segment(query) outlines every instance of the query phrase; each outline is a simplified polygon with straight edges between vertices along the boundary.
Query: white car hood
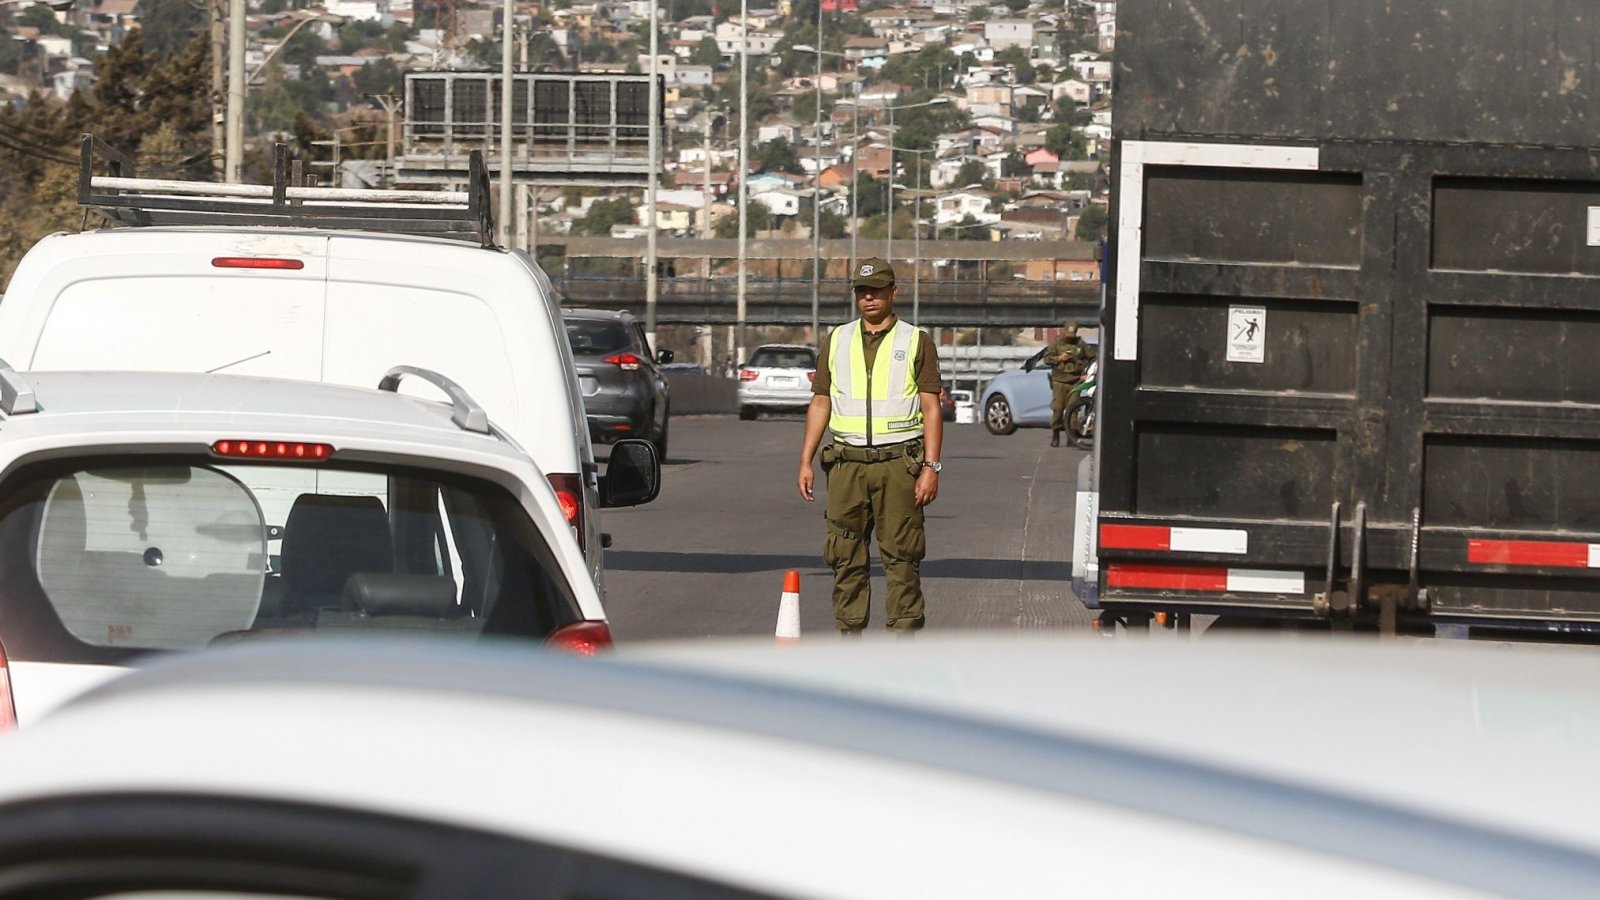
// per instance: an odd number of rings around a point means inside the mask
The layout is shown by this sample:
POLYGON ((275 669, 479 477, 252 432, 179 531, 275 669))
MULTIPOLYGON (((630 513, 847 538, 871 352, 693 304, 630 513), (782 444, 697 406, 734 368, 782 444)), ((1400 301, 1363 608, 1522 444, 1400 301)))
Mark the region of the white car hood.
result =
POLYGON ((43 662, 10 662, 9 667, 12 695, 19 727, 27 727, 76 696, 127 671, 127 667, 43 662))

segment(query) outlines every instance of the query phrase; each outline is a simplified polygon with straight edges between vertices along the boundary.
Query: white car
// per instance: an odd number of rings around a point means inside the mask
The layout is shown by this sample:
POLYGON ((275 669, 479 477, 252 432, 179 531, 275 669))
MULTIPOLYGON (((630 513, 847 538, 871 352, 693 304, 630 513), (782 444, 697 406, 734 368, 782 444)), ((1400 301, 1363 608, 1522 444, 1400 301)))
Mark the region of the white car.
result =
MULTIPOLYGON (((595 460, 577 375, 555 289, 527 253, 497 247, 482 225, 488 196, 475 174, 465 192, 351 190, 335 188, 173 182, 93 174, 86 164, 78 188, 87 205, 125 226, 48 236, 29 249, 17 266, 0 303, 0 356, 20 370, 190 371, 283 378, 371 388, 397 360, 447 374, 466 389, 538 464, 561 498, 598 590, 604 590, 595 460)), ((407 382, 401 390, 432 399, 445 399, 431 384, 407 382)), ((87 137, 84 150, 116 155, 87 137)))
POLYGON ((812 385, 817 363, 817 353, 814 347, 800 345, 770 344, 757 347, 748 361, 738 369, 738 399, 740 419, 751 420, 764 411, 798 411, 808 407, 813 396, 812 385))
POLYGON ((1500 647, 1088 640, 921 635, 915 642, 675 645, 595 660, 442 642, 243 646, 164 660, 101 688, 0 747, 0 883, 48 896, 208 893, 286 896, 1007 898, 1058 897, 1403 898, 1502 895, 1568 898, 1600 895, 1600 770, 1594 654, 1519 654, 1500 647))
MULTIPOLYGON (((601 600, 566 525, 560 499, 538 467, 457 384, 428 371, 401 367, 389 373, 378 390, 239 376, 141 373, 19 373, 0 366, 0 669, 0 722, 27 724, 72 694, 157 652, 202 649, 214 643, 308 634, 401 631, 469 638, 497 635, 551 643, 586 652, 611 644, 601 600), (396 394, 401 380, 425 380, 453 399, 447 405, 396 394)), ((619 506, 644 499, 656 489, 653 449, 638 440, 613 453, 602 495, 619 506)))

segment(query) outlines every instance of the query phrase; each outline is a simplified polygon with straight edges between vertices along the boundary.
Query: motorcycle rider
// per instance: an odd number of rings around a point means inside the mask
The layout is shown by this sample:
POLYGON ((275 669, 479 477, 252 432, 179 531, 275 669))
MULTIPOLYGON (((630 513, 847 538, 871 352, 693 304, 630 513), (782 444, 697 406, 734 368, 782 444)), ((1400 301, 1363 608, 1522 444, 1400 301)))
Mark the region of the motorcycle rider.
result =
POLYGON ((1051 382, 1052 392, 1051 447, 1059 447, 1061 434, 1073 411, 1084 402, 1080 392, 1073 390, 1082 379, 1089 365, 1096 357, 1095 349, 1084 343, 1078 335, 1078 324, 1067 321, 1044 356, 1044 361, 1052 366, 1051 382))

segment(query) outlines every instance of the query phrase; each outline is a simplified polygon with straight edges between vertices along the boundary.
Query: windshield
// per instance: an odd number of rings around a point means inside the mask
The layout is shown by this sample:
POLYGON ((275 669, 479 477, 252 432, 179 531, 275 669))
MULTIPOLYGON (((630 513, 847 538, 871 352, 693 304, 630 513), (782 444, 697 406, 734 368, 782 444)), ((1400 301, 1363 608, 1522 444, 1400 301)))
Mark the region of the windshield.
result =
POLYGON ((15 659, 113 662, 133 651, 196 649, 220 640, 315 632, 403 631, 469 637, 490 634, 540 638, 577 617, 575 603, 550 550, 519 503, 495 484, 413 469, 327 464, 301 466, 128 457, 32 466, 6 481, 0 513, 0 618, 29 626, 8 628, 6 650, 15 659))
POLYGON ((566 330, 573 353, 584 354, 605 353, 629 348, 630 340, 627 329, 623 323, 612 321, 580 320, 567 320, 566 330))

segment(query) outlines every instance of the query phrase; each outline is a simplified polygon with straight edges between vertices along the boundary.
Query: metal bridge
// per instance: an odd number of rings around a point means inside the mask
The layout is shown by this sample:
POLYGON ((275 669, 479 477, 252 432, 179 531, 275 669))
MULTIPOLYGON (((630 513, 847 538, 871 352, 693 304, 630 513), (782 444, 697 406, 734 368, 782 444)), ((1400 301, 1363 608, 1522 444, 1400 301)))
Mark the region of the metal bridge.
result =
MULTIPOLYGON (((1095 259, 1095 245, 1080 242, 898 241, 892 247, 905 255, 893 260, 900 272, 896 311, 921 325, 939 327, 1018 327, 1058 325, 1065 321, 1095 322, 1100 316, 1100 281, 991 279, 990 263, 1053 260, 1080 262, 1095 259), (910 277, 907 256, 917 247, 924 269, 942 273, 940 277, 910 277)), ((738 254, 735 239, 663 239, 657 255, 666 274, 658 280, 656 316, 657 324, 731 324, 737 321, 737 274, 725 274, 733 265, 711 266, 713 260, 726 263, 738 254)), ((625 310, 644 316, 646 283, 641 262, 644 240, 597 238, 567 238, 564 242, 570 274, 553 280, 568 304, 625 310), (609 260, 601 267, 574 264, 584 258, 609 260), (598 269, 623 270, 616 274, 580 274, 598 269)), ((757 266, 779 277, 746 275, 746 323, 753 325, 810 325, 814 291, 808 265, 814 249, 810 240, 764 239, 747 241, 747 258, 752 272, 757 266), (784 261, 790 262, 791 275, 784 272, 784 261)), ((825 323, 856 317, 846 273, 851 256, 849 240, 820 241, 818 256, 831 262, 819 289, 819 317, 825 323)), ((890 249, 885 241, 859 241, 854 258, 887 257, 890 249)), ((558 241, 540 240, 541 251, 558 241)))

